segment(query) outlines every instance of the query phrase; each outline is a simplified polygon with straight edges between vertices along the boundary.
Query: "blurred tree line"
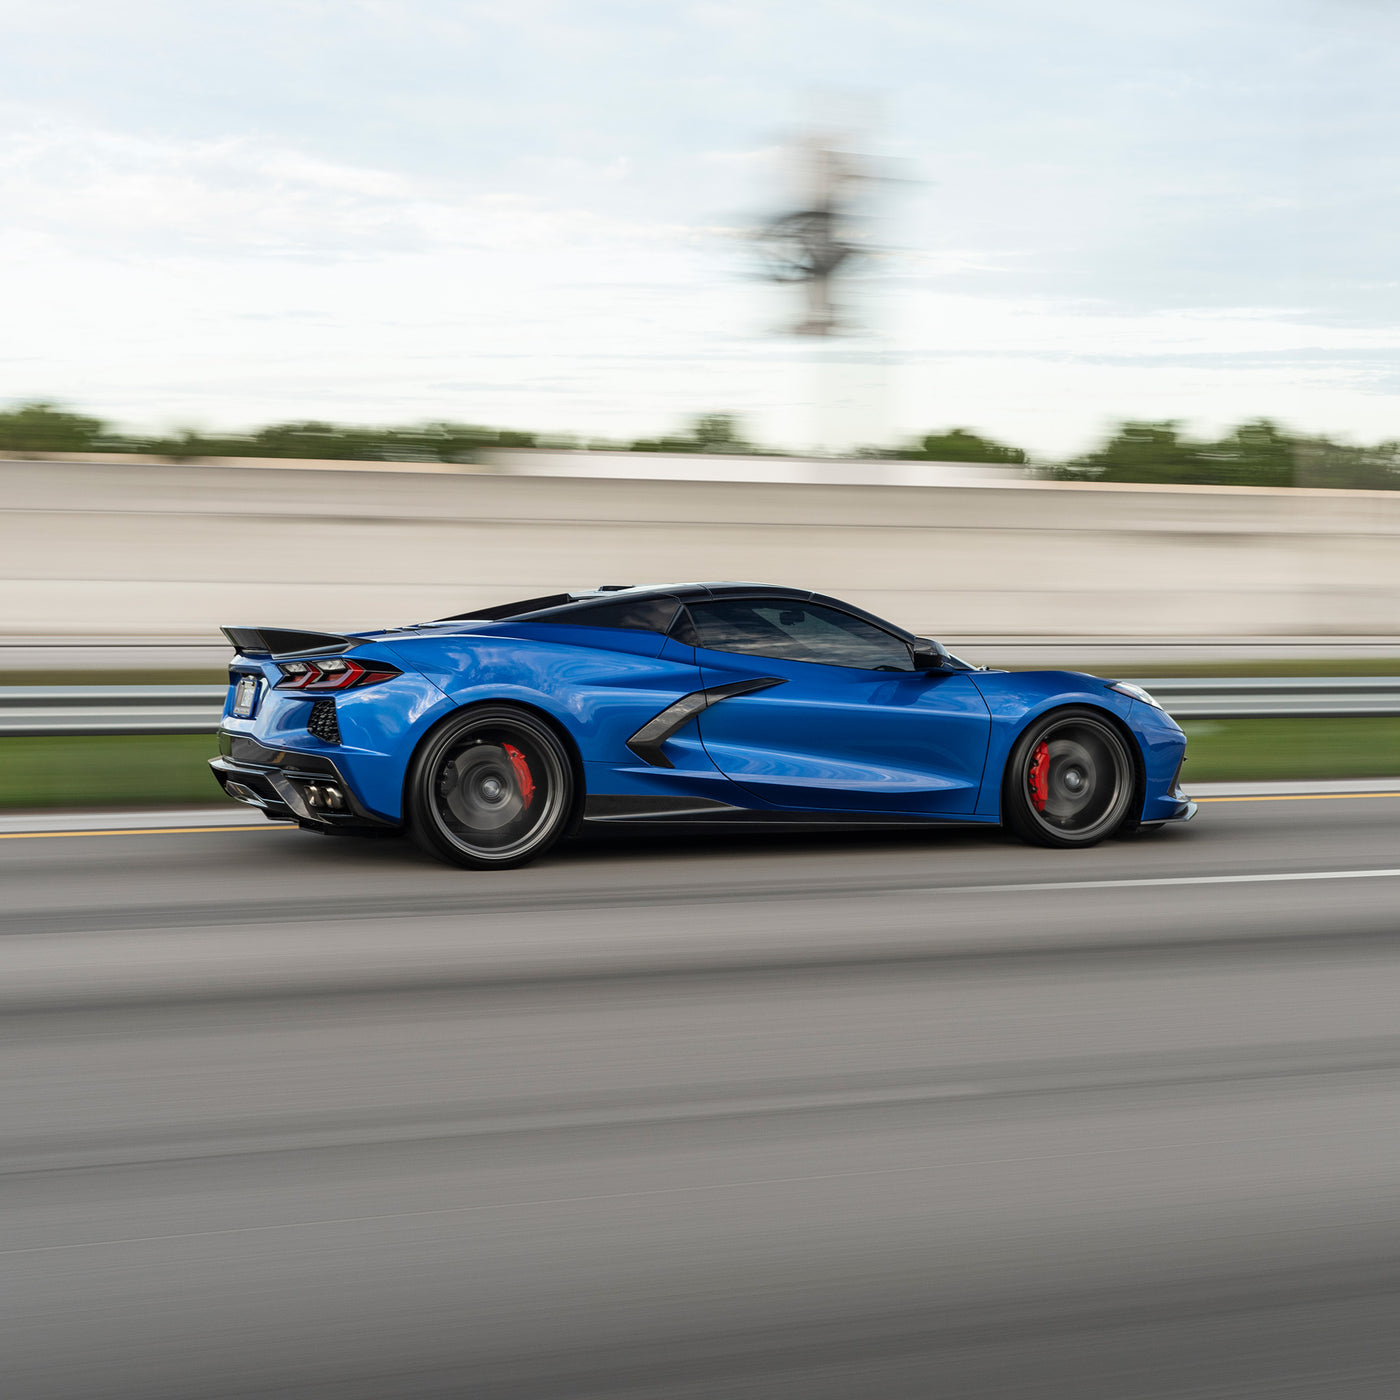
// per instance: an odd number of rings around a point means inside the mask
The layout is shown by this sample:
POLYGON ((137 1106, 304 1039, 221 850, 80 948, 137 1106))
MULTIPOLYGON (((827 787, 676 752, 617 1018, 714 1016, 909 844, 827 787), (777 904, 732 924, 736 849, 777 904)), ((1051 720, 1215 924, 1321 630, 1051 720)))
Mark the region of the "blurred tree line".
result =
POLYGON ((1025 465, 1029 460, 1028 454, 1022 449, 1004 445, 963 428, 956 428, 940 433, 932 433, 897 449, 868 449, 864 455, 886 459, 934 461, 938 462, 1025 465))
POLYGON ((365 427, 310 421, 277 424, 245 434, 210 434, 187 430, 164 436, 115 434, 98 419, 66 411, 50 403, 34 402, 0 414, 0 451, 66 452, 70 451, 127 452, 164 457, 177 461, 206 457, 255 457, 354 460, 467 462, 482 447, 534 447, 535 434, 443 422, 406 427, 365 427))
MULTIPOLYGON (((1387 441, 1370 448, 1290 433, 1262 418, 1241 425, 1216 441, 1189 438, 1177 422, 1126 422, 1095 450, 1063 463, 1032 466, 1027 452, 960 428, 930 434, 897 448, 864 448, 858 455, 873 458, 1021 466, 1044 480, 1400 490, 1400 441, 1387 441)), ((481 449, 549 445, 652 452, 784 455, 748 442, 736 416, 715 413, 694 419, 686 432, 625 443, 546 439, 531 433, 444 422, 402 427, 363 427, 311 421, 276 424, 245 434, 209 434, 188 430, 165 436, 120 435, 100 420, 45 402, 30 402, 0 413, 0 452, 133 452, 181 461, 207 457, 257 457, 353 460, 470 462, 481 449)))
POLYGON ((747 455, 782 455, 746 440, 736 417, 722 413, 694 418, 687 432, 627 442, 548 437, 526 432, 442 422, 403 427, 348 426, 316 421, 281 423, 243 434, 203 433, 188 429, 169 436, 114 434, 102 420, 69 411, 48 402, 30 402, 0 413, 0 451, 65 452, 124 452, 158 456, 177 461, 216 457, 301 458, 305 459, 470 462, 482 448, 526 448, 541 445, 576 448, 688 453, 731 453, 747 455))
POLYGON ((638 452, 701 453, 726 453, 744 455, 783 455, 759 448, 746 440, 736 416, 721 414, 711 414, 694 419, 688 433, 633 441, 626 450, 638 452))
POLYGON ((1184 435, 1178 422, 1126 422, 1099 448, 1071 461, 1039 469, 1038 476, 1055 480, 1275 487, 1323 487, 1361 489, 1400 489, 1400 442, 1390 441, 1371 447, 1337 443, 1325 438, 1290 434, 1271 421, 1262 419, 1240 425, 1219 440, 1194 440, 1184 435))

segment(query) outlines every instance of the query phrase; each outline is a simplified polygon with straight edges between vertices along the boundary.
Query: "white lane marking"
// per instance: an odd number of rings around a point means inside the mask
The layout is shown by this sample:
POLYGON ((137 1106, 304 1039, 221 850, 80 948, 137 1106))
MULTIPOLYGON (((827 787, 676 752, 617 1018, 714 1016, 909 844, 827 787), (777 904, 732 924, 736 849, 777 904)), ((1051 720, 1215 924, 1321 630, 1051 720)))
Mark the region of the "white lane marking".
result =
POLYGON ((939 894, 1041 892, 1064 890, 1079 890, 1260 883, 1274 883, 1379 878, 1400 878, 1400 868, 1262 873, 1252 874, 1134 878, 1111 880, 1063 881, 1017 884, 977 885, 947 887, 929 886, 927 892, 939 894))
POLYGON ((1204 796, 1193 799, 1201 804, 1226 803, 1291 802, 1333 800, 1363 800, 1375 798, 1400 798, 1400 790, 1386 790, 1342 793, 1335 792, 1300 794, 1263 794, 1204 796))
POLYGON ((1400 776, 1357 779, 1319 779, 1204 781, 1187 780, 1190 788, 1189 796, 1198 800, 1225 797, 1255 797, 1325 795, 1345 796, 1392 795, 1400 786, 1400 776))
POLYGON ((262 811, 228 800, 220 805, 190 808, 96 809, 63 812, 41 811, 0 812, 0 833, 30 833, 132 830, 175 828, 186 829, 247 826, 255 829, 267 823, 262 811))

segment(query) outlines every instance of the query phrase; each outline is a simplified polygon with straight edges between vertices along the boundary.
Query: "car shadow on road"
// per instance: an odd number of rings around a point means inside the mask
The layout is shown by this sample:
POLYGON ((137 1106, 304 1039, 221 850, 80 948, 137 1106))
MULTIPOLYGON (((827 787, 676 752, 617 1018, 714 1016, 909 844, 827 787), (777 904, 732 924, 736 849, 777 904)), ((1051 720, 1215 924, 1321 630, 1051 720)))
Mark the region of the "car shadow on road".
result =
MULTIPOLYGON (((825 860, 878 860, 925 855, 941 862, 982 853, 1021 851, 1028 857, 1052 853, 1028 846, 999 826, 948 824, 909 828, 817 826, 797 831, 627 827, 584 831, 564 841, 520 872, 618 869, 627 865, 713 863, 720 868, 757 861, 825 860)), ((323 836, 306 834, 297 840, 296 857, 324 865, 376 866, 385 869, 450 869, 406 837, 365 839, 339 835, 323 836)), ((1189 836, 1190 828, 1167 828, 1147 835, 1113 839, 1107 846, 1149 844, 1153 846, 1189 836)), ((490 877, 493 872, 462 872, 490 877)))

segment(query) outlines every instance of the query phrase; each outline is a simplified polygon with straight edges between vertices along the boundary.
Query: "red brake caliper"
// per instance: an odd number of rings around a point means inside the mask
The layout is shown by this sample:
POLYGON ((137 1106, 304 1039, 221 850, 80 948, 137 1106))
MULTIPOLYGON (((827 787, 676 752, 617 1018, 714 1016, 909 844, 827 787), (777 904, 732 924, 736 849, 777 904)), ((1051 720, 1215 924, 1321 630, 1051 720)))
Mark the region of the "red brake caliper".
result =
POLYGON ((1042 740, 1034 749, 1029 772, 1029 785, 1032 803, 1037 811, 1044 811, 1048 796, 1048 773, 1049 763, 1048 744, 1042 740))
POLYGON ((525 809, 531 805, 535 787, 528 764, 523 754, 514 745, 504 744, 503 748, 510 761, 516 776, 525 809))

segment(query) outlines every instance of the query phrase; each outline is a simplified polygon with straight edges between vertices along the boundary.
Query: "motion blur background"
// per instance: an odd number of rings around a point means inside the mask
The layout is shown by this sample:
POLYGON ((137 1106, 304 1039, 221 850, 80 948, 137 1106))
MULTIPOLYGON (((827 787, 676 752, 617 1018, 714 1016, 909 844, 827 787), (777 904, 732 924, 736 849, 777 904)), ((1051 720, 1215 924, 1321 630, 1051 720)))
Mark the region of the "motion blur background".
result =
POLYGON ((1196 3, 616 2, 0 0, 0 921, 0 1123, 0 1389, 11 1395, 738 1395, 1393 1396, 1400 1388, 1395 904, 1400 848, 1400 180, 1400 12, 1374 0, 1196 3), (336 842, 246 821, 206 773, 227 667, 220 622, 360 629, 585 586, 685 578, 781 581, 845 597, 986 665, 1074 667, 1160 685, 1191 737, 1186 784, 1205 800, 1192 826, 1076 854, 1033 852, 982 834, 572 845, 533 869, 483 878, 429 867, 403 842, 336 842))

